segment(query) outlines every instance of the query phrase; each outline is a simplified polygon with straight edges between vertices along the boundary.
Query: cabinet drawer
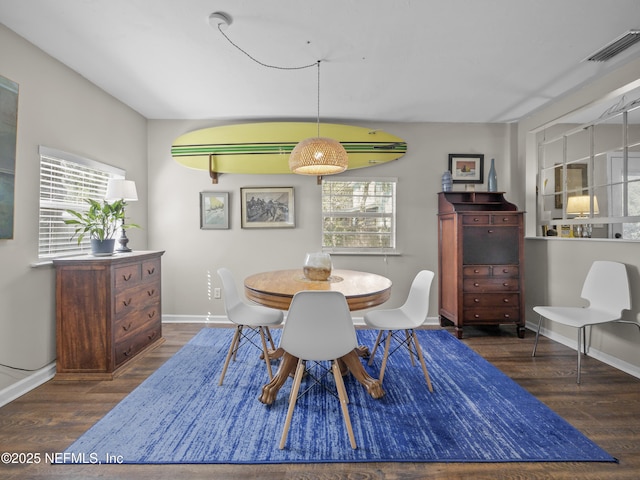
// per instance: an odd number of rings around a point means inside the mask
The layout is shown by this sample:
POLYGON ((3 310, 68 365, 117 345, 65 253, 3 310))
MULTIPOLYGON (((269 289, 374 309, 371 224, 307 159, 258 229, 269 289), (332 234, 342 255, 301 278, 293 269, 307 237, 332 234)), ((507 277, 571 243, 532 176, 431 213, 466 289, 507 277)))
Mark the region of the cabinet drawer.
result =
POLYGON ((493 323, 519 321, 519 309, 516 305, 515 307, 489 308, 482 308, 464 309, 463 314, 463 321, 470 324, 475 322, 488 323, 495 322, 493 323))
POLYGON ((143 330, 121 342, 117 343, 115 347, 115 358, 116 368, 128 360, 134 357, 138 353, 143 350, 157 339, 161 338, 161 324, 157 323, 147 329, 143 330))
POLYGON ((148 260, 142 263, 142 280, 145 282, 154 282, 160 279, 160 258, 148 260))
POLYGON ((490 276, 491 272, 491 267, 489 266, 473 265, 475 266, 467 266, 463 267, 463 277, 475 277, 479 276, 486 277, 490 276))
POLYGON ((141 310, 134 312, 129 315, 119 319, 115 323, 115 340, 118 342, 143 330, 145 330, 160 322, 160 310, 159 305, 151 305, 141 310))
POLYGON ((495 277, 519 277, 519 266, 503 265, 492 266, 492 275, 495 277))
POLYGON ((486 307, 496 308, 508 306, 519 306, 519 293, 483 293, 478 295, 468 294, 463 294, 463 305, 465 308, 486 307))
POLYGON ((114 269, 115 277, 115 286, 117 292, 131 287, 139 283, 141 279, 141 265, 137 263, 135 264, 125 265, 114 269))
POLYGON ((490 222, 490 215, 486 214, 480 214, 476 215, 464 215, 462 219, 463 225, 488 225, 490 222))
POLYGON ((491 217, 491 223, 495 225, 518 225, 520 216, 516 215, 492 214, 491 217))
POLYGON ((471 278, 469 279, 463 279, 463 290, 465 293, 474 292, 489 292, 512 291, 519 291, 519 282, 517 278, 471 278))
POLYGON ((115 299, 115 314, 116 318, 121 318, 146 307, 147 306, 159 303, 160 293, 160 285, 158 281, 153 283, 140 285, 134 288, 117 293, 115 299))

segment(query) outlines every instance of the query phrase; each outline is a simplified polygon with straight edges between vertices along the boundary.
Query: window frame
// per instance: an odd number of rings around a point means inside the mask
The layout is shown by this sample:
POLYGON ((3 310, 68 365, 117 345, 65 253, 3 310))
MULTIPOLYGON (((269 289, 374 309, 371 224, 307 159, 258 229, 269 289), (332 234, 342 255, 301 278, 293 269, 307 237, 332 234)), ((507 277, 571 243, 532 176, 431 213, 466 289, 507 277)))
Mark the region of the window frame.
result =
POLYGON ((75 227, 63 223, 67 209, 79 211, 87 210, 89 206, 85 199, 90 198, 102 202, 106 193, 107 183, 110 178, 125 178, 126 170, 67 152, 44 146, 39 146, 39 203, 38 226, 38 259, 42 261, 62 257, 90 253, 90 238, 85 238, 79 245, 76 238, 72 238, 75 227))
MULTIPOLYGON (((322 251, 331 254, 376 255, 389 255, 398 254, 397 239, 397 187, 398 181, 397 177, 337 177, 328 179, 322 178, 321 195, 321 239, 322 251), (334 192, 326 192, 325 187, 331 184, 350 183, 388 183, 392 184, 391 191, 389 197, 391 212, 349 212, 342 210, 325 210, 325 205, 330 205, 336 203, 325 197, 336 197, 334 192), (326 243, 327 235, 336 235, 335 231, 327 230, 325 221, 328 217, 362 219, 361 226, 368 220, 384 218, 390 220, 389 233, 383 235, 389 240, 389 246, 338 246, 326 243)), ((347 233, 358 235, 377 234, 363 230, 356 230, 347 233)), ((374 194, 375 198, 380 196, 374 194)))

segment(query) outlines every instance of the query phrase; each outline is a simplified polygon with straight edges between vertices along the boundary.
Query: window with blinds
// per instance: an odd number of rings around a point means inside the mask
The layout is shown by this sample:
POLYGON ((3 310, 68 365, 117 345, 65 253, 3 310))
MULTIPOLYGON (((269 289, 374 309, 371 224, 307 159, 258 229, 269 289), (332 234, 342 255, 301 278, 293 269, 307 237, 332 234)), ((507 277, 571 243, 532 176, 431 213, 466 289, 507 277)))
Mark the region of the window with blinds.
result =
POLYGON ((64 218, 71 218, 65 210, 69 209, 80 211, 88 209, 87 197, 101 202, 106 193, 107 183, 110 178, 124 178, 126 172, 121 169, 76 155, 41 146, 39 150, 40 158, 39 242, 38 255, 40 259, 90 252, 90 241, 86 237, 79 246, 76 238, 72 238, 75 228, 64 223, 64 218))
POLYGON ((396 178, 386 179, 323 179, 322 186, 322 246, 325 251, 337 253, 351 253, 388 254, 396 251, 396 178))

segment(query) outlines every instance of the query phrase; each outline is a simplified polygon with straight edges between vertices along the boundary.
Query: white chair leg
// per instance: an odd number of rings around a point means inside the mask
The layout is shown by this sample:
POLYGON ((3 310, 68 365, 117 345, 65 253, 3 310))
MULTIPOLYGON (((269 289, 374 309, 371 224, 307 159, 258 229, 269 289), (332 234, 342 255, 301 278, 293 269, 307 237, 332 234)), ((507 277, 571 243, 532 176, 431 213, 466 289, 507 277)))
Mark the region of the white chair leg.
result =
POLYGON ((583 327, 578 330, 577 351, 577 384, 580 384, 581 376, 581 358, 582 354, 581 339, 581 335, 583 332, 584 327, 583 327))
POLYGON ((338 363, 335 359, 332 363, 332 368, 337 388, 344 420, 346 426, 352 449, 356 449, 357 447, 353 430, 347 406, 348 402, 346 395, 346 391, 338 363))
POLYGON ((279 446, 279 449, 284 449, 294 410, 301 382, 305 368, 305 360, 299 359, 293 384, 285 423, 279 446))
POLYGON ((432 394, 433 390, 428 371, 425 362, 421 347, 418 341, 415 330, 412 333, 413 340, 417 353, 428 387, 429 390, 432 394))
POLYGON ((542 317, 543 316, 539 315, 538 327, 537 328, 535 340, 532 355, 532 357, 535 357, 537 347, 539 336, 541 325, 542 317))

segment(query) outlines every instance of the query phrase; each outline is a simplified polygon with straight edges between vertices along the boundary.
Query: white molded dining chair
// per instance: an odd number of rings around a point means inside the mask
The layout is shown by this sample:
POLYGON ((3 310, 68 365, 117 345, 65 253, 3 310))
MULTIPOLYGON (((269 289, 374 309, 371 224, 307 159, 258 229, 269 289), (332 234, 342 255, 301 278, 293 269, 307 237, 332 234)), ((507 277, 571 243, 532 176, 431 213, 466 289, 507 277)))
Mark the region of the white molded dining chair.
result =
POLYGON ((260 349, 267 368, 269 379, 273 378, 267 340, 270 342, 271 349, 276 350, 269 328, 282 323, 284 316, 282 311, 258 305, 250 305, 242 301, 236 287, 234 278, 230 270, 226 268, 220 268, 217 272, 222 280, 225 312, 229 320, 236 324, 236 329, 227 354, 221 376, 218 385, 222 385, 229 364, 232 357, 235 359, 237 352, 241 345, 243 340, 250 343, 260 349), (256 334, 260 334, 261 346, 257 345, 253 340, 256 334))
POLYGON ((284 448, 307 361, 319 362, 330 361, 333 375, 345 423, 352 448, 357 448, 347 406, 348 398, 338 363, 338 359, 356 348, 357 342, 355 330, 349 308, 345 297, 342 293, 334 291, 302 291, 294 294, 281 337, 280 346, 284 351, 298 360, 294 381, 289 399, 289 405, 279 447, 284 448))
POLYGON ((426 319, 429 308, 429 298, 431 286, 434 276, 434 272, 427 270, 421 270, 416 276, 412 282, 408 296, 404 304, 396 309, 383 309, 367 312, 364 316, 365 322, 369 327, 380 330, 369 359, 369 365, 373 363, 374 356, 380 344, 384 341, 385 345, 379 377, 380 382, 382 383, 389 355, 395 352, 398 348, 403 347, 408 349, 412 364, 415 365, 414 354, 418 356, 429 391, 433 393, 433 390, 421 347, 416 336, 415 329, 421 326, 426 319), (391 352, 390 347, 392 338, 399 344, 391 352))
POLYGON ((577 342, 577 381, 579 385, 581 378, 581 349, 587 355, 585 327, 610 322, 633 323, 640 327, 636 322, 621 321, 622 311, 631 307, 630 292, 626 266, 621 263, 609 261, 594 261, 585 279, 580 297, 590 302, 588 306, 581 307, 571 306, 536 306, 532 309, 540 315, 532 355, 535 356, 539 337, 542 318, 578 329, 577 342))

